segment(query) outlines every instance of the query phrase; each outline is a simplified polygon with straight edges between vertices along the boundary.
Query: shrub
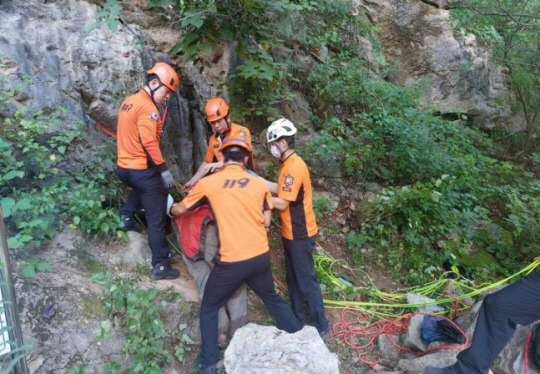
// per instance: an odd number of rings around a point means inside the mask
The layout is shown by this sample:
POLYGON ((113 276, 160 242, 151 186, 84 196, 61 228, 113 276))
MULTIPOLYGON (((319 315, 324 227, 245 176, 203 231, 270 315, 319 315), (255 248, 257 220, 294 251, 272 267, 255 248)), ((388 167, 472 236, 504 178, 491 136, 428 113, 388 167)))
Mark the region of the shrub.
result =
POLYGON ((61 108, 57 112, 46 114, 42 112, 28 113, 24 110, 17 111, 12 118, 1 118, 0 135, 0 185, 1 205, 8 228, 14 235, 9 238, 8 243, 11 248, 16 249, 32 244, 37 246, 51 239, 63 224, 72 224, 95 236, 112 235, 119 219, 109 200, 115 199, 117 186, 116 178, 111 178, 112 157, 103 146, 94 149, 84 142, 81 123, 74 124, 73 128, 59 131, 60 115, 65 110, 61 108), (85 164, 79 160, 81 151, 91 153, 90 162, 85 164))

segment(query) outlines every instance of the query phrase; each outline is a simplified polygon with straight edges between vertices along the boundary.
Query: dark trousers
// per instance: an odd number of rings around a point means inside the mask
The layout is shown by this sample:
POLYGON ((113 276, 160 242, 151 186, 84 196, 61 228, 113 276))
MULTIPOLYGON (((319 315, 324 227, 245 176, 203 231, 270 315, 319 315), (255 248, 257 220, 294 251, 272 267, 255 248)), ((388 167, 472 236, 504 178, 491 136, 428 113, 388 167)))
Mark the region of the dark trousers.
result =
POLYGON ((465 350, 459 353, 457 357, 458 361, 451 367, 455 372, 463 374, 487 374, 490 367, 513 335, 517 325, 527 325, 540 319, 540 268, 531 274, 495 293, 488 295, 485 299, 481 307, 471 345, 465 350))
POLYGON ((198 363, 204 367, 217 363, 218 359, 217 349, 218 345, 218 312, 242 284, 246 283, 262 300, 276 322, 276 326, 280 329, 292 333, 298 331, 302 327, 295 318, 288 304, 275 292, 271 268, 270 256, 268 252, 251 259, 232 263, 219 262, 214 266, 206 284, 200 314, 200 325, 202 340, 202 345, 198 363))
POLYGON ((328 328, 328 322, 324 315, 324 307, 321 289, 319 285, 314 267, 313 253, 315 246, 315 237, 296 240, 290 240, 282 238, 285 250, 286 280, 292 309, 299 322, 304 325, 306 321, 304 313, 304 301, 308 302, 311 323, 320 333, 328 328))
POLYGON ((124 184, 132 188, 127 201, 120 209, 120 213, 128 215, 133 214, 144 207, 147 224, 147 230, 149 245, 152 252, 152 266, 169 258, 169 248, 165 235, 168 218, 166 214, 167 198, 168 193, 164 187, 162 182, 160 173, 156 168, 152 168, 144 170, 128 169, 117 166, 117 174, 124 184))

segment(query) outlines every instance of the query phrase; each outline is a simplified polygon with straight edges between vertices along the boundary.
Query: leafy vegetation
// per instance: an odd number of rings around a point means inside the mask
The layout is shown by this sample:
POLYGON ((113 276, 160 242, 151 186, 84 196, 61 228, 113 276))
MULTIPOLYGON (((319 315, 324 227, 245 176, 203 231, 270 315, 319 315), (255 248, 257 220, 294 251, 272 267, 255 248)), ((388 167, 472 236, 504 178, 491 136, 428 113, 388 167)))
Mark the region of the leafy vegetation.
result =
POLYGON ((319 119, 322 129, 306 150, 313 160, 319 160, 321 165, 332 159, 343 176, 356 183, 374 179, 391 186, 380 192, 372 202, 362 205, 355 217, 355 230, 348 235, 348 242, 358 262, 381 260, 392 268, 397 276, 405 274, 406 282, 421 283, 441 270, 444 262, 458 263, 458 259, 478 256, 484 261, 468 263, 471 267, 510 272, 529 260, 537 253, 540 240, 539 212, 540 194, 538 179, 518 165, 493 159, 490 155, 495 146, 487 136, 479 131, 462 126, 458 121, 450 122, 418 108, 418 88, 397 87, 385 81, 365 79, 368 72, 361 62, 351 60, 345 67, 339 59, 331 59, 314 70, 309 78, 317 90, 319 100, 326 100, 333 109, 325 112, 319 119))
MULTIPOLYGON (((85 232, 97 236, 105 236, 114 234, 118 219, 116 211, 111 207, 117 198, 117 185, 116 178, 110 178, 113 157, 107 151, 107 146, 92 148, 83 140, 84 129, 81 123, 77 123, 72 128, 60 130, 61 114, 66 110, 61 108, 56 112, 47 114, 43 112, 29 113, 25 110, 19 110, 12 116, 0 116, 0 202, 8 229, 13 235, 7 240, 11 249, 19 249, 32 244, 37 246, 50 240, 62 225, 69 224, 79 227, 85 232), (92 153, 85 164, 81 159, 81 151, 92 153)), ((0 97, 8 98, 14 95, 12 91, 0 90, 0 97)))
MULTIPOLYGON (((103 293, 103 307, 108 319, 101 322, 101 326, 96 334, 99 339, 106 339, 115 327, 123 328, 126 332, 126 338, 124 348, 124 352, 133 358, 130 367, 130 373, 161 373, 163 365, 172 363, 173 356, 169 351, 170 339, 178 341, 173 350, 175 356, 180 362, 184 362, 185 354, 191 350, 191 345, 195 343, 182 331, 186 328, 186 324, 181 324, 176 331, 168 331, 159 315, 160 307, 167 304, 167 300, 174 301, 178 299, 178 295, 170 290, 161 293, 155 288, 145 289, 136 286, 134 282, 124 278, 113 278, 111 272, 104 274, 93 274, 92 279, 100 283, 104 283, 105 289, 103 293)), ((109 373, 121 373, 121 367, 118 363, 112 362, 107 365, 109 373)))
POLYGON ((37 272, 44 271, 50 268, 51 267, 50 263, 46 262, 43 262, 36 258, 32 258, 27 260, 21 266, 21 270, 23 274, 29 277, 34 277, 36 273, 37 272))
MULTIPOLYGON (((387 187, 371 202, 362 205, 356 214, 347 242, 357 263, 381 259, 409 283, 422 283, 442 270, 443 264, 464 264, 469 269, 477 269, 481 278, 495 271, 507 274, 532 258, 539 245, 539 198, 538 181, 521 166, 495 159, 499 147, 484 133, 463 125, 467 119, 464 115, 452 122, 418 105, 423 86, 398 87, 381 79, 391 67, 380 57, 381 71, 375 71, 358 51, 356 37, 360 35, 372 40, 376 54, 378 48, 372 34, 376 30, 350 1, 283 0, 270 2, 261 0, 216 2, 206 1, 150 1, 153 8, 174 9, 166 14, 184 33, 185 37, 172 51, 198 63, 202 69, 211 64, 207 57, 212 45, 221 41, 234 42, 241 61, 236 73, 228 78, 227 87, 231 96, 244 98, 245 105, 235 108, 237 116, 254 122, 262 116, 272 120, 296 90, 305 93, 315 111, 312 121, 319 132, 303 153, 313 165, 322 165, 333 170, 331 174, 354 184, 375 180, 387 187), (297 57, 303 55, 315 57, 308 68, 300 65, 297 57), (328 58, 319 58, 322 49, 328 50, 328 58)), ((464 2, 466 8, 453 10, 456 25, 474 31, 482 40, 500 45, 494 56, 501 62, 508 62, 518 105, 528 122, 528 147, 533 150, 536 137, 538 102, 538 46, 533 35, 537 29, 536 4, 509 0, 498 3, 499 15, 480 14, 493 2, 486 0, 464 2)), ((325 207, 320 203, 315 207, 319 218, 325 207)))
POLYGON ((89 27, 88 33, 97 28, 101 27, 105 23, 111 32, 116 33, 120 24, 119 15, 120 11, 122 10, 122 6, 118 4, 116 0, 107 0, 103 6, 103 10, 96 14, 97 19, 95 23, 89 27))
POLYGON ((233 116, 254 120, 263 116, 270 120, 278 116, 280 105, 292 99, 292 89, 303 86, 298 76, 300 72, 294 58, 302 49, 304 54, 313 53, 322 48, 340 47, 342 38, 349 36, 358 28, 349 15, 351 5, 349 1, 339 0, 279 0, 275 1, 259 0, 239 1, 191 0, 173 1, 151 0, 150 5, 155 8, 174 9, 174 15, 166 14, 184 33, 185 37, 170 52, 175 53, 182 53, 185 60, 193 60, 203 69, 212 63, 205 56, 211 49, 211 45, 220 41, 234 42, 241 61, 235 74, 229 75, 227 83, 229 95, 243 97, 242 101, 232 107, 233 116), (350 31, 344 34, 344 29, 350 31))

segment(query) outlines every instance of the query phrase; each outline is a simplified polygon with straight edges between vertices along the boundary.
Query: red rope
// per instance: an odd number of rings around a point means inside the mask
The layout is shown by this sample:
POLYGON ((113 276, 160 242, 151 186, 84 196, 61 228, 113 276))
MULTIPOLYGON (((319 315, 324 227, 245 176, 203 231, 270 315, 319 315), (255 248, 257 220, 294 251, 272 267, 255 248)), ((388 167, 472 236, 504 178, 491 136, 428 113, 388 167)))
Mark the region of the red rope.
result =
POLYGON ((333 337, 339 337, 351 348, 357 351, 358 359, 375 371, 375 366, 380 362, 380 353, 375 360, 369 357, 373 352, 375 348, 375 341, 379 336, 384 334, 390 343, 400 350, 420 356, 442 349, 460 349, 466 347, 469 342, 468 337, 458 325, 448 318, 436 314, 420 312, 406 314, 395 318, 387 317, 374 322, 370 323, 372 316, 345 308, 342 312, 340 321, 333 326, 333 337), (407 331, 407 327, 412 316, 417 314, 433 316, 444 319, 451 323, 465 338, 465 343, 457 345, 443 345, 420 352, 398 345, 388 335, 404 335, 407 331))
POLYGON ((285 294, 287 290, 287 289, 278 279, 275 275, 273 275, 273 279, 276 284, 278 288, 278 294, 280 294, 283 298, 285 294))
POLYGON ((111 131, 104 126, 98 123, 94 123, 96 124, 94 125, 103 131, 110 136, 115 138, 116 140, 117 138, 117 134, 111 131))
POLYGON ((463 304, 467 306, 467 307, 471 307, 472 305, 473 304, 464 301, 457 298, 450 292, 446 291, 444 294, 448 295, 449 297, 453 299, 453 301, 450 307, 449 314, 449 318, 452 320, 464 314, 466 312, 458 313, 457 314, 458 307, 459 309, 459 304, 463 304))
POLYGON ((528 374, 528 360, 530 343, 532 338, 532 332, 528 334, 525 344, 524 356, 525 374, 528 374))
POLYGON ((165 106, 162 118, 162 123, 165 124, 166 118, 167 118, 168 108, 169 107, 168 102, 165 106))

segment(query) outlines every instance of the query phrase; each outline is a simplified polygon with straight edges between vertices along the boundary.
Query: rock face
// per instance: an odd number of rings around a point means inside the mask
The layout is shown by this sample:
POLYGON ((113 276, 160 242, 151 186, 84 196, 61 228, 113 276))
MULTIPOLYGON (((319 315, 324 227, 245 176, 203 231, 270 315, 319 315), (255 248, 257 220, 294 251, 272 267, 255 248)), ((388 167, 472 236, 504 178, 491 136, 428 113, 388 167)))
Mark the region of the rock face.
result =
POLYGON ((315 329, 309 326, 294 334, 289 334, 272 326, 262 326, 251 323, 236 331, 225 353, 225 370, 231 374, 284 374, 289 373, 302 374, 326 374, 339 373, 337 356, 329 351, 315 329))
POLYGON ((445 9, 451 1, 436 1, 396 0, 374 1, 362 1, 376 25, 382 29, 377 36, 383 47, 382 54, 391 65, 396 65, 396 70, 388 77, 394 84, 403 85, 422 81, 425 87, 423 102, 440 110, 441 113, 465 113, 474 124, 492 127, 504 124, 511 114, 509 109, 501 106, 501 102, 507 101, 509 94, 505 87, 505 71, 503 67, 495 65, 490 61, 490 50, 479 45, 474 35, 461 33, 455 37, 449 19, 449 11, 445 9))
POLYGON ((99 28, 91 32, 87 31, 95 21, 99 7, 84 1, 67 1, 54 2, 24 1, 8 1, 1 4, 2 20, 0 28, 0 54, 16 62, 16 67, 10 76, 28 77, 27 82, 17 90, 27 94, 24 106, 31 111, 35 110, 54 111, 60 106, 66 108, 72 114, 72 118, 82 119, 82 106, 92 115, 104 123, 113 123, 119 102, 127 92, 134 92, 143 82, 143 66, 140 54, 136 48, 137 36, 124 30, 114 34, 105 28, 99 28))
MULTIPOLYGON (((145 72, 155 61, 168 61, 180 72, 182 84, 179 95, 174 95, 171 99, 162 137, 162 150, 169 166, 176 178, 182 181, 190 177, 203 158, 209 129, 199 113, 199 100, 204 101, 216 93, 202 74, 195 75, 193 66, 172 61, 166 53, 179 39, 179 33, 170 27, 156 25, 151 31, 138 24, 154 22, 157 17, 144 13, 134 4, 127 5, 121 15, 128 21, 120 24, 117 32, 113 33, 105 25, 91 30, 97 19, 97 15, 102 9, 91 2, 66 0, 52 2, 36 1, 9 1, 0 3, 2 18, 0 25, 0 74, 7 77, 1 84, 14 91, 15 101, 1 111, 8 115, 23 107, 32 112, 41 110, 47 113, 63 108, 62 121, 51 132, 74 126, 87 115, 115 132, 118 109, 125 97, 135 92, 144 84, 145 72), (194 85, 184 76, 185 72, 194 73, 194 85), (149 39, 153 41, 152 45, 145 43, 149 39)), ((89 126, 87 139, 92 143, 102 143, 106 137, 101 131, 89 126)), ((228 70, 227 58, 218 68, 228 70)), ((214 70, 210 69, 207 75, 214 74, 214 70)))
MULTIPOLYGON (((180 94, 172 97, 162 139, 162 149, 170 169, 178 180, 186 181, 202 161, 210 129, 201 116, 200 109, 206 100, 217 94, 220 85, 240 61, 233 44, 218 44, 201 56, 212 63, 202 72, 191 62, 183 62, 180 57, 170 57, 167 53, 180 39, 182 35, 158 14, 147 9, 144 1, 123 2, 118 31, 114 34, 104 25, 91 30, 101 9, 100 2, 68 0, 53 1, 35 0, 28 1, 12 0, 0 2, 0 74, 8 77, 2 84, 15 92, 15 102, 4 111, 9 114, 22 107, 31 111, 42 110, 46 113, 63 107, 62 122, 50 132, 74 125, 86 113, 112 130, 116 129, 117 110, 124 98, 138 89, 144 82, 144 72, 157 60, 169 61, 181 74, 180 94)), ((464 113, 476 124, 495 126, 505 122, 512 113, 500 103, 508 103, 508 94, 504 85, 504 70, 489 62, 490 51, 478 45, 474 35, 461 34, 455 37, 450 26, 447 8, 452 0, 426 1, 403 0, 363 1, 361 8, 367 11, 373 21, 381 30, 377 36, 383 48, 381 53, 391 65, 396 64, 398 68, 387 78, 399 85, 422 81, 427 85, 423 102, 434 105, 443 113, 464 113)), ((282 109, 305 130, 310 130, 311 108, 301 93, 296 92, 294 100, 282 109)), ((107 137, 98 130, 88 127, 88 141, 100 143, 107 137)), ((359 37, 360 49, 373 52, 368 40, 359 37)))

